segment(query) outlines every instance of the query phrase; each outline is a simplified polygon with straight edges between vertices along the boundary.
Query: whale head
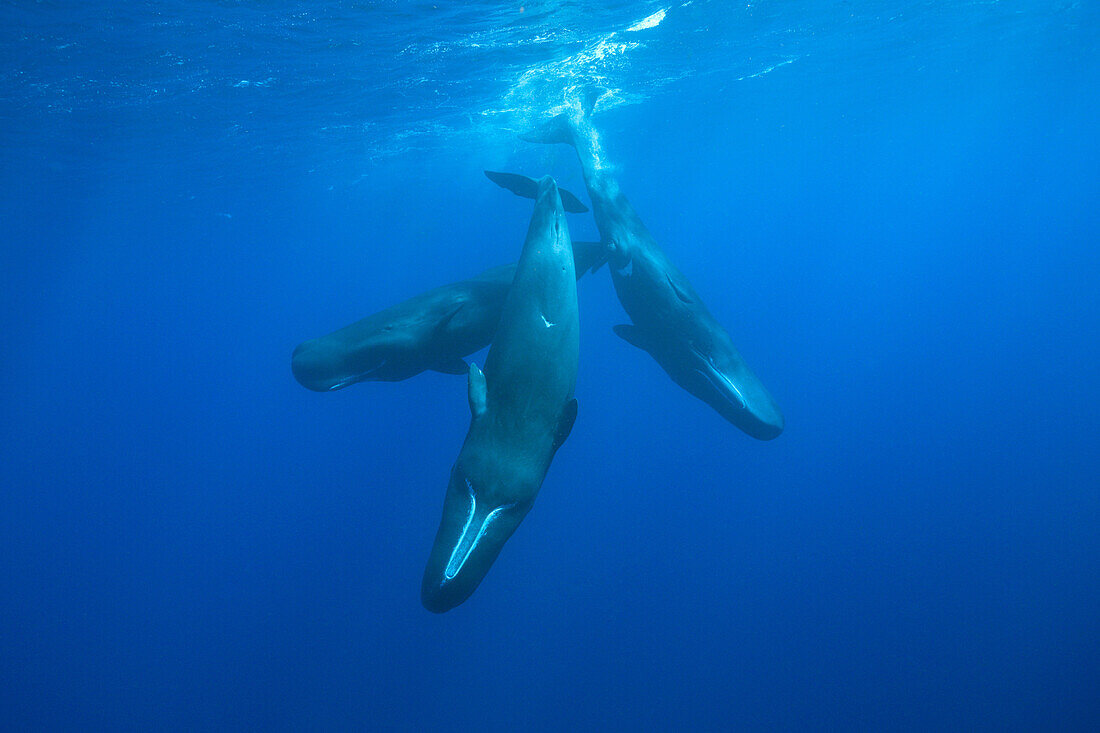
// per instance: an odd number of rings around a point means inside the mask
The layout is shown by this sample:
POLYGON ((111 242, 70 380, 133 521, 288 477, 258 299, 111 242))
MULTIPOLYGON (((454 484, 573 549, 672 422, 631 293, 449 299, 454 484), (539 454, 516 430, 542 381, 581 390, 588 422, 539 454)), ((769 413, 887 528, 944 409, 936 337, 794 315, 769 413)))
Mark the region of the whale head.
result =
POLYGON ((778 436, 784 428, 784 418, 775 401, 759 379, 747 366, 731 344, 726 348, 701 349, 693 345, 689 347, 690 354, 689 358, 690 368, 683 376, 683 387, 710 405, 725 418, 750 436, 762 440, 770 440, 778 436))
POLYGON ((613 327, 616 334, 631 344, 648 352, 678 385, 712 407, 727 420, 752 437, 767 441, 778 436, 784 428, 784 418, 771 395, 745 363, 725 331, 718 326, 695 340, 684 339, 679 334, 642 329, 634 325, 621 324, 613 327))
POLYGON ((469 598, 485 576, 506 542, 514 532, 533 504, 533 493, 522 501, 515 498, 529 492, 515 492, 515 487, 503 483, 498 468, 470 458, 465 448, 452 470, 444 504, 443 516, 422 581, 421 600, 426 609, 435 613, 443 613, 459 605, 469 598))
POLYGON ((338 390, 358 382, 371 380, 392 381, 406 376, 401 364, 408 358, 401 346, 401 339, 380 328, 369 335, 357 337, 352 343, 339 332, 303 342, 296 347, 292 355, 292 372, 299 383, 311 390, 321 392, 338 390))

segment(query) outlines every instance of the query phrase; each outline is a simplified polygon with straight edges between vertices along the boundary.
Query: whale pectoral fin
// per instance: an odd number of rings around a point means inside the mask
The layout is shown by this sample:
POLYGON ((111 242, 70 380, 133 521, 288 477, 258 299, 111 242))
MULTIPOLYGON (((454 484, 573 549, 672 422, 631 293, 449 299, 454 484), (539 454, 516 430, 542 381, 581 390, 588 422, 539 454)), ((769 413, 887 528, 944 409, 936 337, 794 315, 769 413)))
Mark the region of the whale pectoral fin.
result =
POLYGON ((563 408, 555 433, 553 449, 555 452, 564 442, 570 434, 577 416, 578 406, 577 400, 573 397, 563 408))
POLYGON ((468 399, 471 412, 474 420, 484 414, 487 408, 487 388, 485 376, 476 364, 471 362, 468 368, 468 399))
POLYGON ((455 357, 455 358, 434 363, 430 368, 431 370, 447 374, 460 375, 465 374, 469 371, 466 363, 462 358, 455 357))
MULTIPOLYGON (((484 171, 485 175, 493 182, 521 197, 532 199, 536 199, 538 195, 538 183, 533 179, 522 175, 500 172, 484 171)), ((572 213, 585 213, 590 210, 573 194, 559 187, 559 195, 564 211, 572 213)))
POLYGON ((437 334, 445 330, 450 323, 463 308, 465 304, 464 302, 459 302, 451 309, 443 315, 435 325, 433 330, 437 334))
POLYGON ((687 304, 693 303, 694 299, 689 296, 686 291, 675 282, 671 276, 666 274, 666 279, 676 295, 681 301, 687 304))
POLYGON ((628 343, 646 352, 651 352, 650 340, 644 331, 635 325, 624 324, 613 325, 613 332, 628 343))

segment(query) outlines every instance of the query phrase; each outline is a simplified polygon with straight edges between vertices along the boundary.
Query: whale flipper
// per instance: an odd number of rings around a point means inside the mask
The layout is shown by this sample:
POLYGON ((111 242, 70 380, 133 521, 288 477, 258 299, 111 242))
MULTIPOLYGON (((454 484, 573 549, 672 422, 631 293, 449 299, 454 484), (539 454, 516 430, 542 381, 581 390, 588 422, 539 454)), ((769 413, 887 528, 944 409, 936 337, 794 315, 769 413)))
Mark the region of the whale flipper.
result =
POLYGON ((487 406, 487 389, 485 377, 476 363, 470 362, 468 369, 468 399, 471 412, 474 419, 478 418, 485 413, 487 406))
POLYGON ((618 324, 612 327, 612 329, 616 335, 631 345, 648 353, 652 353, 653 349, 651 339, 644 330, 635 325, 629 324, 618 324))
MULTIPOLYGON (((536 199, 538 194, 538 183, 533 179, 517 174, 489 171, 484 171, 486 176, 496 184, 524 198, 536 199)), ((563 209, 568 213, 585 213, 589 210, 576 196, 564 189, 558 189, 563 209)))
POLYGON ((463 308, 465 304, 460 302, 445 313, 435 324, 434 329, 437 332, 443 331, 454 318, 463 308))
MULTIPOLYGON (((459 356, 449 357, 445 356, 428 365, 427 369, 447 374, 459 375, 467 373, 467 366, 464 360, 459 356)), ((464 308, 464 303, 460 303, 440 319, 434 326, 434 339, 440 342, 442 336, 455 317, 464 308)))
POLYGON ((578 410, 578 403, 575 397, 564 405, 554 438, 553 451, 556 451, 564 442, 570 434, 576 419, 578 410))

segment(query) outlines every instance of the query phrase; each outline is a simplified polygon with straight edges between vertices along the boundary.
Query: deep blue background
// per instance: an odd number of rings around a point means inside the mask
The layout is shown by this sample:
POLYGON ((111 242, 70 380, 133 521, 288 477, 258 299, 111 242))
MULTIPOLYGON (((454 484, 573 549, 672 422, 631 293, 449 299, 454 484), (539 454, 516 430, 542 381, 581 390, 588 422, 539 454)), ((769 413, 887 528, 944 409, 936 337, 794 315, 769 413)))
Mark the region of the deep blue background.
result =
MULTIPOLYGON (((834 3, 798 4, 778 16, 817 7, 837 25, 795 62, 758 76, 697 69, 635 103, 596 116, 605 151, 639 214, 719 318, 786 412, 787 431, 773 443, 753 442, 673 385, 648 357, 616 339, 609 326, 625 320, 604 271, 583 279, 580 415, 531 512, 471 601, 443 617, 422 610, 417 594, 451 465, 469 423, 463 379, 434 373, 322 395, 301 389, 288 371, 292 346, 423 290, 516 257, 531 206, 484 181, 482 167, 550 174, 584 194, 571 152, 519 144, 507 130, 487 139, 449 128, 397 155, 306 138, 297 146, 265 128, 317 124, 342 98, 251 115, 259 142, 230 145, 222 122, 241 103, 230 88, 156 103, 80 98, 67 112, 38 105, 27 75, 52 73, 32 56, 5 59, 0 215, 3 347, 0 363, 0 725, 12 729, 393 729, 397 730, 1078 729, 1100 728, 1100 376, 1100 143, 1096 12, 1063 3, 1052 21, 1027 3, 1005 3, 994 20, 972 5, 969 26, 936 35, 934 10, 917 15, 912 47, 875 40, 889 2, 849 27, 834 3)), ((373 9, 397 49, 408 19, 373 9)), ((651 52, 690 61, 692 36, 681 27, 676 44, 651 52)), ((574 239, 596 237, 590 216, 570 216, 574 239)), ((34 22, 64 26, 67 8, 46 6, 34 22)), ((94 74, 121 63, 103 48, 94 74)), ((227 6, 195 4, 214 24, 227 6)), ((674 10, 656 33, 677 30, 674 10)))

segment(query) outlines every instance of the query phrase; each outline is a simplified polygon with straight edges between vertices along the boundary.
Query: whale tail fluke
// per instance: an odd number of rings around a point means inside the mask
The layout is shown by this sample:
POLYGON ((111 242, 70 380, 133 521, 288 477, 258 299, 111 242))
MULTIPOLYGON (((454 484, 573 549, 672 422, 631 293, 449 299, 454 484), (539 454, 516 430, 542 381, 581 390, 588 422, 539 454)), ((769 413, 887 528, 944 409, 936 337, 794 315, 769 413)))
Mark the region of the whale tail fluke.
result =
MULTIPOLYGON (((578 279, 587 272, 596 272, 607 260, 607 249, 601 242, 573 242, 575 271, 578 279)), ((487 178, 502 187, 524 198, 536 199, 538 194, 538 181, 522 175, 491 171, 484 171, 487 178)), ((564 211, 575 213, 584 213, 590 210, 566 189, 557 188, 564 211)))
POLYGON ((608 92, 602 87, 593 87, 586 90, 581 98, 574 101, 571 109, 564 112, 520 135, 521 139, 527 142, 551 144, 560 143, 575 145, 578 130, 586 124, 598 101, 608 92))
POLYGON ((607 249, 601 242, 580 242, 572 241, 575 271, 578 279, 587 272, 595 273, 607 260, 607 249))
POLYGON ((597 131, 588 120, 599 101, 609 94, 608 90, 598 87, 593 87, 575 96, 565 111, 524 134, 519 135, 523 141, 538 143, 565 143, 574 148, 581 162, 590 195, 592 195, 592 182, 602 169, 599 141, 597 131))
MULTIPOLYGON (((537 199, 538 193, 538 183, 533 179, 517 174, 489 171, 484 171, 489 180, 521 197, 532 199, 537 199)), ((585 213, 589 210, 575 195, 559 187, 558 191, 564 211, 572 213, 585 213)))
POLYGON ((592 113, 597 103, 608 91, 601 87, 593 87, 586 90, 584 95, 581 109, 583 118, 587 119, 592 113))
POLYGON ((562 113, 520 135, 520 139, 526 142, 548 144, 561 143, 574 145, 574 123, 567 113, 562 113))

